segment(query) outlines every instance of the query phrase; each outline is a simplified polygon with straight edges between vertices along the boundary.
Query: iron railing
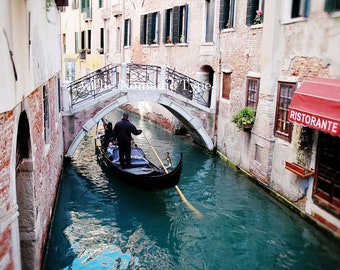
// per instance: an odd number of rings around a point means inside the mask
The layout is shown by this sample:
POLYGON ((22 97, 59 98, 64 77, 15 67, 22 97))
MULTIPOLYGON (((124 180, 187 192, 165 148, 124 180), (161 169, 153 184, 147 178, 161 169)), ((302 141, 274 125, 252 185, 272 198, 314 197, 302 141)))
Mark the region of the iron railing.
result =
POLYGON ((140 88, 153 89, 158 89, 158 88, 160 81, 160 76, 161 68, 158 66, 148 65, 132 64, 128 64, 127 67, 127 84, 130 88, 134 88, 136 87, 140 88))
POLYGON ((207 83, 203 83, 196 80, 174 70, 167 67, 166 72, 166 87, 167 89, 183 96, 191 100, 193 100, 202 105, 206 107, 210 107, 211 93, 211 89, 212 89, 211 85, 207 83))
MULTIPOLYGON (((212 88, 210 84, 200 82, 174 70, 169 68, 163 69, 164 74, 162 75, 162 68, 158 66, 134 64, 126 64, 126 70, 121 69, 121 73, 126 72, 126 79, 124 82, 128 89, 157 90, 165 87, 166 90, 179 94, 206 107, 210 107, 211 95, 212 88)), ((119 79, 119 69, 120 65, 109 65, 101 69, 91 73, 69 84, 69 92, 71 96, 71 107, 82 102, 95 98, 114 89, 118 89, 119 79)))
POLYGON ((119 75, 118 70, 119 65, 108 65, 94 72, 90 73, 83 77, 70 83, 68 86, 71 99, 71 108, 75 105, 95 98, 108 92, 118 88, 119 75))

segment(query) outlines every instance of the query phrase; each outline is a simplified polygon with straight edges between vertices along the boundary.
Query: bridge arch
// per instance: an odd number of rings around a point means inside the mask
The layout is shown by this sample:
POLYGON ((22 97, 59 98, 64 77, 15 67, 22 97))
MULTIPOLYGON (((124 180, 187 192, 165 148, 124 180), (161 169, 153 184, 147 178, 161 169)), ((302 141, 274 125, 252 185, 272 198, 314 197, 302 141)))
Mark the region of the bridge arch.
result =
POLYGON ((126 104, 140 101, 155 102, 161 105, 167 109, 179 119, 186 128, 192 139, 195 143, 204 147, 209 150, 213 150, 213 142, 203 125, 201 120, 195 115, 189 109, 173 99, 166 96, 161 93, 156 91, 151 94, 146 95, 140 95, 141 91, 129 91, 126 95, 115 97, 112 102, 111 102, 100 110, 92 112, 93 116, 88 119, 81 127, 67 149, 66 156, 68 157, 72 157, 78 146, 86 135, 88 131, 92 129, 102 118, 110 112, 126 104))

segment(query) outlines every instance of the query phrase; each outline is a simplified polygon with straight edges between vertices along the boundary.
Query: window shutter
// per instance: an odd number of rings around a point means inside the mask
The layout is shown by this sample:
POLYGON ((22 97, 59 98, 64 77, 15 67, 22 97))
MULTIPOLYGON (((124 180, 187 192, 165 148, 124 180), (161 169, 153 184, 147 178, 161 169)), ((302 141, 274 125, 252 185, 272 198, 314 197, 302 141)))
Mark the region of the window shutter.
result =
POLYGON ((185 12, 186 13, 185 16, 186 19, 185 24, 185 33, 182 34, 185 34, 185 43, 189 42, 188 41, 188 30, 189 14, 189 4, 185 4, 187 5, 184 7, 186 7, 185 12))
POLYGON ((180 41, 180 35, 179 37, 180 30, 179 32, 180 24, 180 8, 179 6, 175 6, 173 9, 173 43, 179 43, 180 41))
POLYGON ((309 17, 310 5, 310 0, 305 0, 304 13, 304 17, 309 17))
MULTIPOLYGON (((230 19, 229 24, 230 22, 230 27, 234 27, 235 26, 234 23, 234 14, 235 4, 235 0, 231 0, 229 4, 229 12, 228 10, 229 14, 228 19, 230 19)), ((263 0, 263 4, 265 1, 266 0, 263 0)), ((228 21, 227 22, 228 24, 228 21)))
POLYGON ((91 49, 91 30, 88 30, 87 35, 88 33, 87 38, 87 47, 90 51, 91 49))
POLYGON ((227 21, 226 23, 227 18, 226 20, 227 15, 226 12, 226 7, 227 3, 225 2, 228 0, 221 0, 220 2, 220 6, 219 23, 219 28, 220 30, 225 28, 227 21))
POLYGON ((153 38, 154 34, 155 25, 154 18, 154 13, 150 14, 148 14, 147 17, 147 44, 152 44, 153 42, 154 36, 153 38))
POLYGON ((164 10, 163 28, 163 43, 167 43, 167 37, 169 36, 168 27, 169 29, 168 21, 171 21, 168 18, 169 15, 168 10, 164 10))
POLYGON ((140 20, 140 44, 146 44, 145 35, 145 16, 147 15, 141 15, 140 20))
POLYGON ((255 17, 256 13, 256 9, 255 4, 256 0, 248 0, 247 9, 246 25, 248 26, 253 25, 254 21, 253 21, 255 17))
POLYGON ((124 22, 124 46, 128 46, 128 20, 127 18, 124 22))
POLYGON ((325 2, 324 11, 327 12, 332 12, 336 9, 334 9, 336 0, 326 0, 325 2))

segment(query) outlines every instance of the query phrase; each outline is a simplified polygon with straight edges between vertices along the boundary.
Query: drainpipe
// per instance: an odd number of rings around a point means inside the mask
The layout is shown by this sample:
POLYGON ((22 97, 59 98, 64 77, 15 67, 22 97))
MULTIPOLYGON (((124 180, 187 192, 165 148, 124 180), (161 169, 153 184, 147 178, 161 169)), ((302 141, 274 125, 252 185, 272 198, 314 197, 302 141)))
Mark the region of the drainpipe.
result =
POLYGON ((123 37, 121 40, 121 47, 122 61, 120 62, 125 63, 125 58, 124 41, 124 34, 125 28, 124 30, 125 22, 125 0, 120 1, 122 2, 122 31, 121 33, 123 37))
POLYGON ((217 137, 218 121, 219 107, 221 82, 221 45, 220 47, 221 41, 221 37, 220 39, 221 34, 221 30, 219 29, 217 36, 217 46, 219 57, 218 70, 217 75, 218 73, 218 78, 219 82, 217 83, 216 92, 216 103, 215 114, 214 133, 214 141, 213 143, 214 145, 213 151, 216 155, 217 149, 217 137))

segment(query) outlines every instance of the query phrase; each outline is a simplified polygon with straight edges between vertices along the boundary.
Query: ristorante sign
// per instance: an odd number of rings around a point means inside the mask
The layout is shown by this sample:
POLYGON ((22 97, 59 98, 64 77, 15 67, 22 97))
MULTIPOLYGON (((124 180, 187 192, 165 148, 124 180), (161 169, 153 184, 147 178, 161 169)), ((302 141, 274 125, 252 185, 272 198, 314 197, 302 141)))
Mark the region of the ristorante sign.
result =
POLYGON ((289 121, 304 125, 317 130, 332 134, 334 136, 340 136, 340 79, 320 78, 309 81, 305 81, 300 88, 295 91, 292 98, 289 109, 288 118, 289 121))
POLYGON ((297 124, 302 124, 303 126, 307 126, 314 129, 320 130, 326 133, 329 133, 335 136, 340 134, 340 125, 339 121, 330 120, 322 117, 305 112, 301 112, 297 110, 293 109, 290 109, 289 114, 289 118, 288 116, 289 121, 299 123, 297 124))

